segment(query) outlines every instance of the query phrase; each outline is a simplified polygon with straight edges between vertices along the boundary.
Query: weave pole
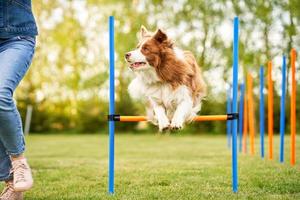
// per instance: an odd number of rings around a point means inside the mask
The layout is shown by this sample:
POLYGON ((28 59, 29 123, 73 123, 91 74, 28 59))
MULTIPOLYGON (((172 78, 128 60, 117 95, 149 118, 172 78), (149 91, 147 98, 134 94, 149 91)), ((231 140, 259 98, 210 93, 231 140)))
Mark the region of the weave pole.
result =
MULTIPOLYGON (((232 97, 233 95, 232 111, 233 113, 237 113, 238 109, 237 110, 238 104, 237 98, 238 88, 238 51, 239 31, 239 21, 238 17, 235 17, 234 20, 233 41, 233 80, 232 82, 233 86, 232 97)), ((238 190, 238 174, 237 145, 237 139, 238 123, 238 119, 234 119, 232 125, 233 123, 232 132, 232 189, 235 194, 238 190)))
POLYGON ((290 152, 291 156, 290 161, 291 165, 294 166, 296 162, 296 152, 295 147, 296 141, 296 75, 295 77, 296 71, 296 64, 295 66, 296 58, 296 50, 294 49, 292 49, 290 54, 291 58, 291 64, 292 78, 291 83, 292 81, 291 100, 291 148, 290 152))
MULTIPOLYGON (((114 17, 110 15, 109 20, 109 72, 109 115, 114 115, 115 113, 115 73, 114 68, 115 68, 114 43, 114 17)), ((110 195, 114 194, 114 154, 115 146, 114 148, 115 143, 114 139, 115 131, 115 123, 112 119, 108 121, 109 125, 109 173, 108 190, 110 195)))
POLYGON ((285 125, 285 105, 286 87, 286 58, 287 57, 283 56, 282 67, 282 86, 281 90, 282 90, 281 94, 280 117, 280 162, 283 163, 284 161, 284 143, 285 125))
MULTIPOLYGON (((227 143, 229 149, 231 146, 231 139, 232 127, 232 123, 231 121, 227 121, 226 123, 227 133, 227 143)), ((232 97, 231 97, 232 95, 231 88, 229 88, 227 94, 228 92, 227 97, 227 113, 231 113, 232 111, 232 97)))
POLYGON ((272 63, 270 60, 268 63, 268 145, 269 159, 272 160, 273 158, 273 89, 272 72, 272 63))
POLYGON ((264 143, 265 125, 265 113, 264 96, 264 68, 262 65, 260 68, 260 143, 261 151, 260 149, 261 157, 262 158, 264 158, 264 143))
POLYGON ((240 94, 239 111, 239 152, 242 152, 242 146, 243 130, 243 119, 244 115, 243 117, 244 109, 244 101, 245 87, 245 83, 244 83, 240 85, 240 94))
POLYGON ((248 111, 249 127, 250 145, 250 154, 253 155, 254 155, 255 151, 255 135, 254 114, 254 108, 253 91, 253 79, 251 75, 249 73, 247 76, 248 94, 248 111))
MULTIPOLYGON (((247 153, 247 140, 248 124, 248 104, 247 95, 247 91, 245 91, 244 102, 244 115, 243 119, 244 117, 243 124, 243 152, 246 153, 247 153)), ((245 88, 246 90, 246 87, 245 88)))

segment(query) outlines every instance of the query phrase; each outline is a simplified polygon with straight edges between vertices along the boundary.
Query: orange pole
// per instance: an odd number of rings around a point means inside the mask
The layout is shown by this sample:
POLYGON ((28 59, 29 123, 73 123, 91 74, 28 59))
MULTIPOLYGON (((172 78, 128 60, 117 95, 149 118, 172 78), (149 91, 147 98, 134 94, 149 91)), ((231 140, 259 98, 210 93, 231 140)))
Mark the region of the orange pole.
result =
POLYGON ((269 152, 269 159, 272 160, 273 158, 273 89, 272 72, 272 63, 270 60, 268 63, 268 134, 269 152))
POLYGON ((254 118, 254 109, 253 92, 253 79, 251 75, 249 73, 247 76, 247 81, 248 89, 247 94, 248 92, 248 114, 249 126, 250 144, 250 151, 251 155, 254 155, 255 151, 254 143, 255 135, 254 118))
MULTIPOLYGON (((224 121, 228 120, 228 116, 226 115, 205 115, 201 116, 197 116, 192 120, 195 121, 224 121)), ((123 122, 133 122, 146 121, 148 120, 146 116, 120 116, 120 121, 123 122)))
POLYGON ((228 116, 226 115, 212 115, 208 116, 197 116, 192 120, 195 121, 224 121, 228 120, 228 116))
POLYGON ((136 122, 143 121, 147 121, 147 117, 145 116, 120 116, 120 121, 123 122, 136 122))
POLYGON ((292 76, 291 83, 292 81, 291 99, 291 159, 290 161, 292 166, 295 165, 296 160, 295 156, 296 152, 295 148, 296 132, 296 77, 295 79, 296 67, 295 63, 296 61, 296 50, 294 49, 292 49, 290 54, 291 58, 291 68, 292 76))
POLYGON ((248 105, 247 96, 247 92, 245 92, 244 103, 244 115, 243 119, 244 117, 243 130, 243 152, 246 153, 247 151, 247 139, 248 123, 248 107, 247 103, 248 105))

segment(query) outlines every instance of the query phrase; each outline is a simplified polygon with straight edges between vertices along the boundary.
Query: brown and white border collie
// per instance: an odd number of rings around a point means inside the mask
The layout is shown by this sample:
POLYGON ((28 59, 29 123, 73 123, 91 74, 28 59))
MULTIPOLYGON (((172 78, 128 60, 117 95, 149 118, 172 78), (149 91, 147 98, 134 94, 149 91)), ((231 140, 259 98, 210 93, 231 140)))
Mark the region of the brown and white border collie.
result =
POLYGON ((143 25, 140 31, 140 40, 135 50, 128 52, 125 56, 126 60, 129 64, 131 70, 135 73, 136 77, 130 84, 128 88, 131 97, 137 99, 143 99, 147 101, 147 111, 148 119, 158 126, 160 131, 169 130, 167 129, 176 130, 183 128, 184 123, 192 120, 201 109, 201 102, 206 94, 206 85, 202 77, 201 71, 192 53, 188 51, 184 51, 176 47, 172 41, 168 37, 160 28, 154 33, 149 32, 143 25))

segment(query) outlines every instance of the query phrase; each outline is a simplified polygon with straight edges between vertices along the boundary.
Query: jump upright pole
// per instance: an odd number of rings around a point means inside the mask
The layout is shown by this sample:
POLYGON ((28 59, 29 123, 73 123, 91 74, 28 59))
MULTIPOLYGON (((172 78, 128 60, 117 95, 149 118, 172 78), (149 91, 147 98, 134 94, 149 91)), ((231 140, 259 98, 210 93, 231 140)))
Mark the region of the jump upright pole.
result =
POLYGON ((280 162, 283 163, 284 161, 284 143, 285 125, 285 105, 286 87, 286 58, 287 57, 283 56, 282 67, 282 88, 281 97, 280 114, 280 162))
MULTIPOLYGON (((233 92, 232 98, 233 96, 232 111, 233 113, 237 113, 238 109, 237 110, 238 104, 237 98, 238 88, 238 52, 239 32, 239 21, 238 17, 235 17, 234 20, 233 41, 233 82, 232 80, 233 87, 232 94, 233 92)), ((235 194, 238 190, 238 169, 237 150, 237 139, 238 123, 238 119, 234 119, 232 125, 232 189, 235 194)))
POLYGON ((264 143, 265 125, 265 113, 264 96, 264 68, 262 65, 260 68, 260 145, 261 149, 260 154, 261 152, 261 158, 264 158, 264 143))
MULTIPOLYGON (((114 68, 115 68, 114 43, 114 17, 110 15, 109 20, 109 72, 110 70, 109 77, 109 115, 111 116, 115 114, 115 73, 114 68)), ((114 194, 114 152, 115 148, 114 145, 115 125, 115 121, 111 120, 108 121, 109 125, 109 171, 108 178, 109 176, 108 185, 108 190, 109 194, 114 194)))

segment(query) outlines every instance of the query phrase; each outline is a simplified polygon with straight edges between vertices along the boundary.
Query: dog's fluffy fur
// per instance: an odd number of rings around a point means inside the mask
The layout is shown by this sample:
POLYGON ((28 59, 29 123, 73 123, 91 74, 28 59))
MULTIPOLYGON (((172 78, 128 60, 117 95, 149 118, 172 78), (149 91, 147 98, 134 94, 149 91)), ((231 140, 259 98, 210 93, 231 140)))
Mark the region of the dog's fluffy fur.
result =
POLYGON ((136 74, 136 78, 130 84, 128 89, 131 96, 136 99, 147 99, 147 111, 148 117, 153 123, 158 125, 160 131, 168 129, 181 129, 185 122, 191 121, 201 109, 201 102, 206 93, 206 85, 202 77, 201 71, 192 53, 188 51, 184 51, 176 47, 173 43, 163 31, 159 29, 154 33, 149 32, 146 28, 142 26, 140 32, 140 41, 136 49, 127 53, 125 57, 132 71, 136 74))

